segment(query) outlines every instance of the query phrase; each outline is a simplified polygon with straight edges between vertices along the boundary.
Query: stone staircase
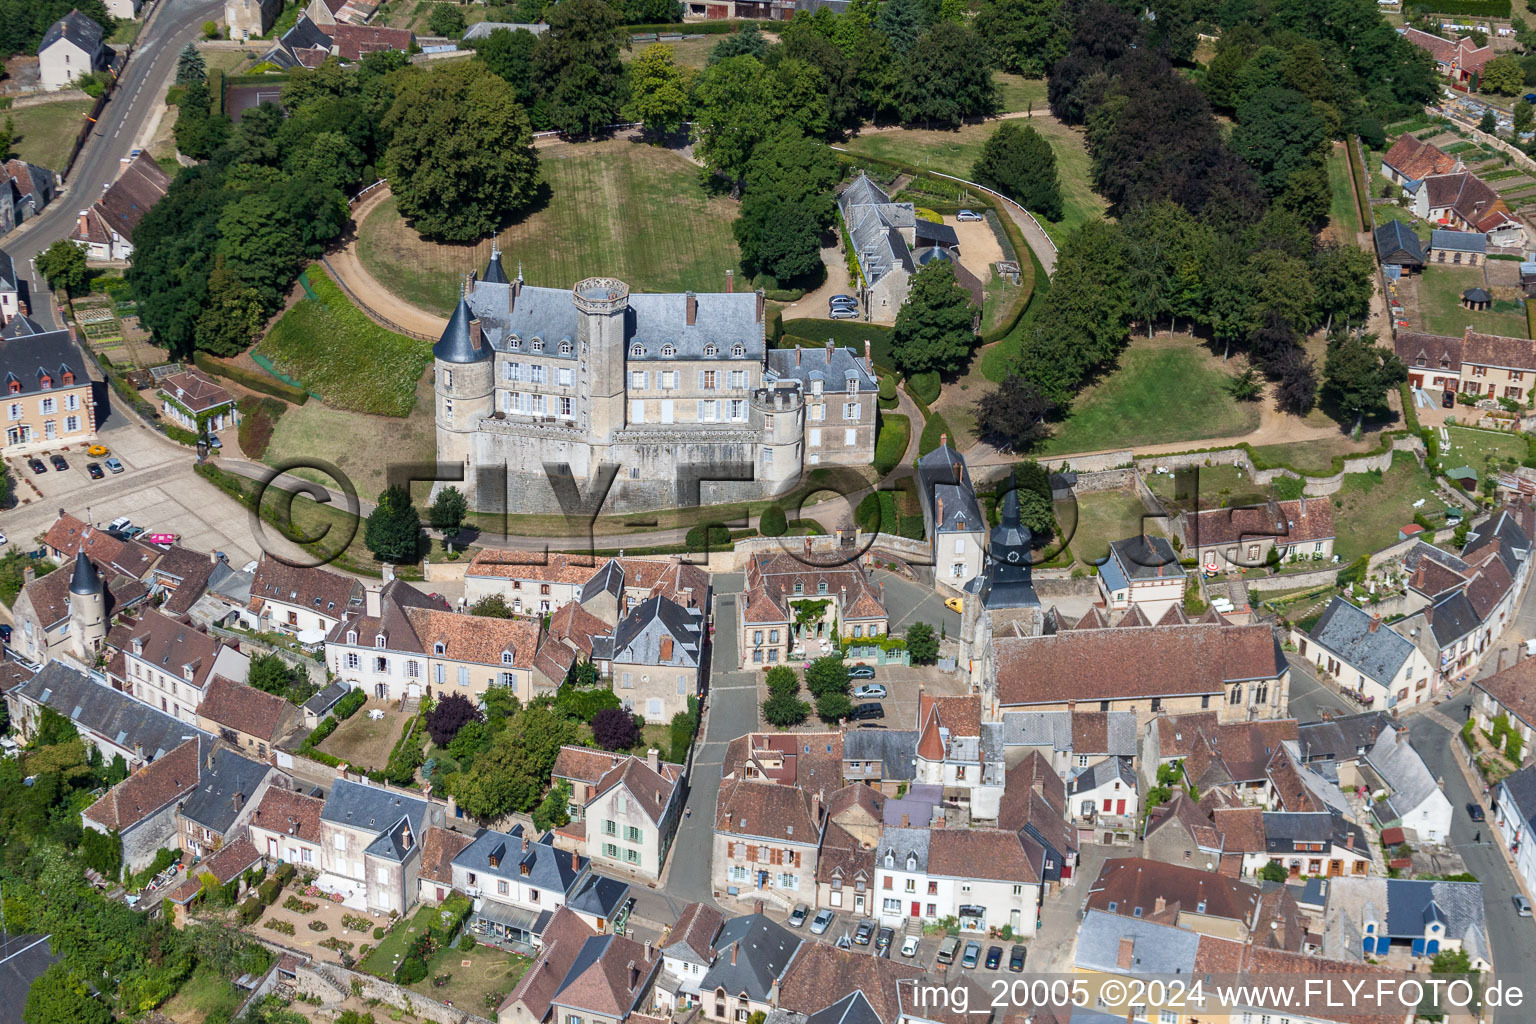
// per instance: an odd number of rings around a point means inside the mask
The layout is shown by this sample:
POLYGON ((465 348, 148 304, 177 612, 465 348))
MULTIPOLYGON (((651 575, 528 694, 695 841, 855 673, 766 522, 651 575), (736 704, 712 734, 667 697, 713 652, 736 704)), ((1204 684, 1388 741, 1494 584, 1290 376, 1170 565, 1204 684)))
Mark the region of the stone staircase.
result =
POLYGON ((404 713, 414 715, 420 710, 421 700, 419 697, 402 696, 400 703, 400 710, 404 713))

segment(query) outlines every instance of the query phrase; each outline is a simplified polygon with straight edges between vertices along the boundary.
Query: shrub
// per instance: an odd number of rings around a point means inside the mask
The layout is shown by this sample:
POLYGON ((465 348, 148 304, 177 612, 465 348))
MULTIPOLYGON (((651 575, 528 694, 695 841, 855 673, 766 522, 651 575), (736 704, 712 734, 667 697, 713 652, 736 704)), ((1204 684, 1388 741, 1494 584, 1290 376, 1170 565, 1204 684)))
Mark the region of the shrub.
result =
POLYGON ((254 923, 260 916, 264 908, 263 903, 255 897, 250 897, 239 905, 239 919, 244 926, 254 923))
POLYGON ((784 511, 777 503, 769 505, 760 516, 759 530, 762 535, 768 537, 776 537, 783 536, 788 530, 787 518, 784 511))
POLYGON ((908 381, 909 390, 925 405, 930 405, 938 399, 941 389, 941 381, 939 375, 935 370, 911 376, 908 381))
POLYGON ((343 914, 342 919, 343 927, 349 930, 353 930, 365 932, 369 931, 372 924, 371 920, 364 916, 359 915, 343 914))
POLYGON ((287 884, 296 876, 297 870, 296 866, 291 863, 284 863, 278 867, 274 875, 274 879, 282 886, 287 884))
POLYGON ((193 358, 194 365, 208 373, 234 381, 248 389, 273 396, 294 405, 303 405, 311 397, 307 391, 292 386, 268 374, 255 371, 211 357, 199 351, 193 358))
POLYGON ((265 927, 288 936, 293 936, 296 930, 293 924, 287 921, 275 918, 270 918, 265 921, 264 926, 265 927))
POLYGON ((344 720, 350 717, 366 703, 367 695, 363 689, 354 687, 349 693, 339 700, 332 713, 337 721, 344 720))
POLYGON ((910 441, 910 421, 907 416, 885 413, 880 416, 880 427, 873 462, 876 472, 883 477, 900 465, 910 441))
POLYGON ((483 717, 475 704, 462 694, 453 693, 438 701, 428 716, 427 729, 437 747, 447 747, 463 726, 473 721, 482 721, 483 717))
POLYGON ((283 904, 284 908, 292 912, 307 914, 312 913, 319 908, 317 903, 301 899, 295 895, 290 895, 283 904))
POLYGON ((328 931, 328 925, 323 921, 317 919, 308 922, 308 927, 311 931, 320 932, 328 931))
POLYGON ((263 906, 269 905, 275 901, 283 888, 283 884, 278 877, 274 876, 261 884, 258 891, 259 897, 263 906))
POLYGON ((730 531, 723 525, 715 524, 710 526, 700 525, 689 529, 685 537, 685 546, 691 551, 701 551, 706 549, 719 550, 728 549, 731 545, 730 531))
POLYGON ((620 708, 609 708, 598 712, 591 721, 595 741, 605 749, 612 751, 632 748, 639 740, 639 730, 633 714, 620 708))
POLYGON ((321 941, 319 945, 325 948, 331 949, 345 955, 353 948, 354 943, 340 938, 341 937, 332 936, 321 941))
POLYGON ((197 434, 170 423, 163 423, 162 430, 166 437, 175 442, 188 446, 195 446, 200 438, 197 434))
POLYGON ((239 398, 237 406, 241 416, 238 432, 240 448, 247 457, 258 460, 265 455, 278 421, 288 408, 287 404, 274 398, 246 396, 239 398))
POLYGON ((401 985, 409 985, 420 981, 427 976, 427 964, 419 958, 412 956, 402 960, 395 970, 394 981, 401 985))
POLYGON ((372 932, 372 937, 376 940, 381 940, 384 938, 386 930, 382 927, 375 927, 372 932))
POLYGON ((461 939, 458 945, 458 949, 462 952, 468 952, 473 951, 476 947, 477 943, 475 939, 472 935, 466 934, 461 939))
MULTIPOLYGON (((921 435, 918 454, 922 455, 937 449, 940 445, 943 435, 952 433, 942 414, 934 413, 928 417, 921 435)), ((920 532, 917 539, 922 538, 920 532)))

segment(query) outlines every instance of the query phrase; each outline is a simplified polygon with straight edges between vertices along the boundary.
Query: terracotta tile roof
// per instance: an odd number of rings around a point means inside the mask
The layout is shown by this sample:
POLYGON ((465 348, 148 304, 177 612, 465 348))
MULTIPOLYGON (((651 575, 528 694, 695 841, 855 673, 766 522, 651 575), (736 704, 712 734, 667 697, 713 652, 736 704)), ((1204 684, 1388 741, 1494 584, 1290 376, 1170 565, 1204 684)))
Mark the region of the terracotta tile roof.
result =
POLYGON ((1472 685, 1486 693, 1496 701, 1511 715, 1517 718, 1529 727, 1536 728, 1536 658, 1526 658, 1491 676, 1473 681, 1472 685))
POLYGON ((1264 779, 1270 762, 1283 741, 1298 739, 1298 723, 1294 718, 1220 724, 1202 729, 1184 766, 1187 777, 1201 790, 1229 782, 1250 783, 1264 779))
POLYGON ((852 885, 856 877, 862 874, 867 885, 872 885, 875 876, 876 864, 875 845, 866 845, 841 825, 830 820, 825 829, 817 861, 816 876, 817 883, 829 883, 834 879, 841 880, 846 885, 852 885))
POLYGON ((896 1024, 900 1014, 898 982, 922 976, 922 971, 917 967, 851 950, 841 950, 830 943, 808 942, 803 944, 780 981, 779 1004, 781 1008, 807 1014, 815 1013, 854 991, 861 991, 884 1024, 896 1024))
POLYGON ((1526 371, 1536 369, 1536 343, 1528 339, 1519 339, 1468 331, 1464 335, 1462 344, 1463 362, 1473 365, 1482 365, 1526 371))
POLYGON ((1427 203, 1432 217, 1436 209, 1450 209, 1470 223, 1477 224, 1486 216, 1507 208, 1492 187, 1470 172, 1434 175, 1424 179, 1422 187, 1427 191, 1427 203))
POLYGON ((252 598, 275 603, 301 607, 337 620, 345 615, 355 593, 360 599, 361 587, 351 578, 322 569, 290 566, 264 554, 257 565, 251 587, 252 598))
POLYGON ((1038 750, 1031 750, 1024 760, 1006 773, 1004 793, 1000 801, 998 821, 1000 827, 1016 833, 1032 827, 1063 855, 1077 848, 1076 830, 1065 821, 1065 784, 1038 750))
POLYGON ((532 667, 534 654, 538 646, 540 626, 536 620, 504 619, 411 607, 403 610, 415 633, 429 650, 435 650, 435 644, 444 644, 443 657, 453 660, 488 665, 528 669, 532 667), (504 661, 503 654, 512 653, 511 663, 504 661))
POLYGON ((1161 626, 1186 624, 1191 620, 1180 605, 1174 604, 1168 608, 1155 624, 1161 626))
POLYGON ((161 379, 159 391, 195 414, 209 411, 233 402, 233 396, 205 374, 194 368, 161 379))
POLYGON ((1088 754, 1109 753, 1109 729, 1110 715, 1106 712, 1073 712, 1070 717, 1073 752, 1077 754, 1088 754))
POLYGON ((1195 625, 1129 630, 1072 631, 1032 638, 998 638, 994 643, 997 697, 1004 706, 1200 694, 1221 694, 1230 681, 1277 678, 1288 669, 1270 625, 1235 626, 1195 625))
POLYGON ((551 777, 583 782, 593 787, 626 756, 610 752, 572 745, 565 745, 560 748, 551 777))
MULTIPOLYGON (((1241 974, 1264 976, 1265 983, 1273 990, 1276 985, 1290 988, 1292 997, 1274 1006, 1253 1008, 1285 1012, 1291 1008, 1310 1005, 1305 996, 1307 983, 1320 975, 1349 975, 1361 978, 1375 978, 1395 982, 1403 980, 1404 973, 1364 963, 1345 961, 1252 945, 1245 948, 1241 974), (1293 983, 1279 976, 1294 975, 1297 979, 1293 983)), ((1343 1024, 1401 1024, 1408 1015, 1400 1010, 1387 1009, 1376 1011, 1346 1007, 1326 1010, 1327 1019, 1343 1024)), ((1207 940, 1202 936, 1202 947, 1207 940)))
POLYGON ((1160 759, 1186 757, 1193 751, 1196 740, 1202 730, 1214 729, 1220 721, 1216 711, 1207 711, 1178 716, 1168 716, 1160 718, 1157 723, 1160 759))
POLYGON ((169 896, 172 901, 179 904, 186 904, 201 888, 201 875, 212 873, 220 883, 227 883, 261 860, 261 856, 247 837, 243 836, 226 844, 191 870, 189 878, 169 896))
POLYGON ((559 990, 587 940, 597 934, 574 912, 563 906, 556 910, 541 937, 542 946, 534 962, 503 1003, 503 1008, 522 1002, 534 1021, 542 1021, 548 1016, 553 998, 559 990))
POLYGON ((1331 539, 1335 536, 1332 505, 1327 499, 1303 499, 1268 503, 1259 506, 1202 510, 1196 515, 1183 517, 1184 542, 1190 549, 1234 544, 1247 540, 1273 539, 1280 544, 1305 543, 1331 539))
POLYGON ((610 769, 596 784, 594 795, 600 795, 619 785, 624 785, 653 823, 660 824, 664 813, 683 774, 683 766, 663 762, 658 764, 660 774, 651 770, 646 761, 634 756, 628 756, 618 765, 610 769))
POLYGON ((1404 133, 1382 157, 1382 162, 1396 170, 1401 176, 1416 181, 1433 175, 1450 173, 1457 169, 1458 159, 1425 142, 1421 142, 1409 133, 1404 133))
POLYGON ((1467 597, 1480 620, 1486 623, 1498 604, 1514 586, 1515 582, 1504 562, 1496 556, 1497 540, 1492 547, 1482 549, 1478 554, 1488 553, 1487 561, 1475 571, 1466 592, 1467 597))
POLYGON ((885 795, 872 786, 857 783, 847 785, 830 795, 827 802, 827 809, 829 818, 838 818, 843 815, 849 815, 849 820, 853 820, 861 816, 870 821, 877 823, 881 820, 886 799, 885 795))
POLYGON ((452 885, 452 860, 474 841, 473 837, 435 825, 427 829, 422 841, 422 851, 419 873, 420 877, 446 885, 452 885))
POLYGON ((1115 624, 1113 628, 1151 627, 1152 624, 1139 604, 1133 604, 1120 618, 1115 624))
POLYGON ((157 584, 163 584, 174 588, 161 606, 161 611, 183 617, 205 592, 216 563, 210 555, 173 544, 154 566, 151 577, 157 584))
POLYGON ((933 875, 1037 883, 1041 880, 1026 857, 1016 832, 1004 829, 944 828, 930 830, 929 837, 928 874, 933 875))
POLYGON ((713 952, 713 942, 724 921, 724 916, 717 908, 695 901, 687 906, 659 945, 662 951, 679 944, 686 946, 697 958, 706 963, 711 959, 713 952))
POLYGON ((123 168, 117 179, 98 199, 93 208, 110 228, 123 238, 131 238, 134 230, 147 212, 167 194, 171 179, 151 156, 146 149, 123 168))
POLYGON ((223 676, 214 676, 207 687, 197 714, 217 724, 273 743, 297 720, 296 709, 284 698, 229 679, 223 676))
POLYGON ((466 572, 466 576, 570 584, 575 585, 585 583, 601 568, 601 563, 588 555, 549 554, 499 549, 483 549, 474 555, 466 572))
POLYGON ((59 517, 45 534, 44 545, 62 554, 66 560, 72 559, 82 547, 93 561, 110 566, 136 579, 142 578, 160 556, 162 552, 134 542, 124 542, 103 531, 90 526, 73 516, 67 514, 59 517))
POLYGON ((647 946, 627 937, 615 935, 600 935, 587 939, 582 952, 553 1001, 557 1005, 587 1010, 606 1016, 622 1019, 629 1013, 661 959, 652 946, 647 957, 647 946))
POLYGON ((878 587, 872 585, 861 568, 855 564, 824 568, 808 566, 803 562, 786 554, 755 554, 747 565, 745 576, 746 601, 742 613, 744 622, 755 623, 788 622, 787 602, 839 596, 843 603, 843 618, 885 618, 887 614, 878 587), (794 591, 797 584, 802 588, 800 594, 794 591))
POLYGON ((107 829, 127 830, 162 808, 196 790, 199 780, 200 740, 190 739, 156 760, 146 765, 111 789, 94 804, 83 812, 83 816, 107 829))
POLYGON ((1108 628, 1109 622, 1102 611, 1098 607, 1094 606, 1085 614, 1070 628, 1083 630, 1108 628))
POLYGON ((808 791, 816 791, 827 797, 842 786, 843 735, 839 732, 816 732, 812 733, 750 733, 729 741, 720 774, 741 779, 762 779, 785 785, 796 785, 808 791))
POLYGON ((811 794, 803 789, 764 782, 724 779, 721 784, 717 802, 715 829, 718 833, 765 839, 815 844, 819 841, 821 822, 817 805, 811 794))
POLYGON ((382 51, 409 51, 415 39, 414 35, 410 30, 368 25, 356 25, 344 22, 339 22, 329 30, 336 44, 338 56, 346 60, 360 60, 364 54, 382 51))
POLYGON ((1211 812, 1212 820, 1222 836, 1224 849, 1231 853, 1259 853, 1265 851, 1265 833, 1262 807, 1213 808, 1211 812))
POLYGON ((1402 332, 1396 336, 1393 343, 1395 352, 1411 369, 1438 370, 1444 373, 1460 374, 1462 358, 1462 338, 1407 332, 1402 332))
POLYGON ((1089 891, 1085 905, 1087 909, 1104 911, 1126 917, 1139 917, 1156 923, 1175 924, 1181 912, 1202 913, 1207 916, 1238 921, 1251 928, 1257 919, 1261 889, 1199 868, 1170 864, 1144 858, 1125 857, 1105 860, 1089 891), (1163 900, 1163 911, 1157 909, 1159 899, 1163 900))
POLYGON ((190 682, 200 689, 207 685, 210 672, 222 646, 219 641, 195 628, 152 609, 144 609, 139 619, 124 619, 112 627, 106 641, 108 646, 180 679, 186 679, 184 669, 191 668, 190 682), (135 641, 140 643, 140 653, 135 653, 135 641))
POLYGON ((1311 791, 1302 779, 1298 768, 1284 751, 1279 750, 1270 765, 1268 773, 1269 781, 1274 789, 1282 810, 1289 811, 1324 811, 1328 809, 1311 791))
POLYGON ((1178 788, 1173 794, 1168 803, 1152 809, 1145 836, 1149 837, 1164 828, 1175 828, 1185 831, 1200 848, 1213 851, 1220 851, 1222 847, 1222 837, 1219 831, 1190 798, 1184 790, 1178 788))
POLYGON ((302 841, 318 845, 321 840, 320 820, 325 800, 271 785, 257 806, 250 821, 250 825, 281 834, 291 835, 302 841))
MULTIPOLYGON (((66 564, 24 586, 23 592, 41 624, 46 628, 67 619, 69 612, 69 587, 72 575, 72 565, 66 564)), ((97 569, 106 581, 106 607, 109 619, 119 612, 127 611, 147 598, 150 590, 138 580, 109 569, 105 570, 99 563, 97 569)))

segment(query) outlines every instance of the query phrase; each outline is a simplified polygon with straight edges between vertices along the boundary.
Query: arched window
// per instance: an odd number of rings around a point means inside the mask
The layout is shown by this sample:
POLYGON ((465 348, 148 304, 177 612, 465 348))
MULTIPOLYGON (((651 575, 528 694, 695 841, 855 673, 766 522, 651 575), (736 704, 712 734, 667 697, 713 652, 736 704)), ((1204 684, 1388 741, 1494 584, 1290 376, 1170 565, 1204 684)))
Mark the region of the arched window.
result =
POLYGON ((513 334, 508 336, 508 344, 510 349, 514 351, 519 350, 521 346, 521 339, 515 334, 513 334))
POLYGON ((563 340, 560 344, 559 351, 561 355, 569 355, 572 351, 572 344, 567 340, 563 340))
POLYGON ((745 346, 738 344, 732 348, 732 355, 739 358, 745 356, 745 346))
POLYGON ((382 633, 376 634, 375 642, 376 648, 383 649, 386 645, 385 635, 382 633))
POLYGON ((544 349, 544 343, 542 339, 538 338, 533 338, 531 345, 531 351, 535 353, 541 353, 544 349))
POLYGON ((846 389, 848 393, 856 393, 859 389, 859 377, 855 374, 849 374, 847 377, 847 384, 846 389))
POLYGON ((631 346, 630 353, 631 357, 637 358, 644 356, 645 350, 643 346, 639 344, 636 344, 631 346))
POLYGON ((718 351, 717 345, 709 344, 704 349, 704 355, 709 356, 717 355, 718 351))
POLYGON ((670 344, 664 344, 661 350, 661 355, 665 357, 672 357, 675 355, 676 351, 674 346, 670 344))

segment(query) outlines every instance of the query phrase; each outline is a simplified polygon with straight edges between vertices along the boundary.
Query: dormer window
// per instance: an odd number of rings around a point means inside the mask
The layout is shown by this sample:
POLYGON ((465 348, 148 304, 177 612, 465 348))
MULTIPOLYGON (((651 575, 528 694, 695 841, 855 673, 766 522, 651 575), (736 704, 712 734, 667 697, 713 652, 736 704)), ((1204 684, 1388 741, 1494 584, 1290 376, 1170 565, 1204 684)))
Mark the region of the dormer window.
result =
POLYGON ((846 390, 850 393, 856 393, 859 389, 859 379, 857 375, 849 374, 846 379, 846 390))
POLYGON ((915 871, 917 867, 917 860, 914 853, 909 853, 907 857, 907 869, 910 871, 915 871))
POLYGON ((561 341, 559 348, 560 355, 570 355, 572 352, 572 344, 568 341, 561 341))
POLYGON ((538 338, 533 338, 531 344, 531 351, 535 353, 542 353, 544 349, 544 343, 542 339, 538 338))
POLYGON ((13 379, 9 381, 9 390, 11 394, 19 394, 22 390, 22 384, 17 380, 13 379))
POLYGON ((63 386, 70 386, 74 384, 75 376, 72 371, 65 370, 62 375, 63 386))
POLYGON ((731 356, 739 358, 745 356, 745 346, 738 344, 733 347, 731 356))
POLYGON ((445 645, 441 642, 434 643, 434 654, 440 656, 445 654, 445 645))
POLYGON ((50 390, 52 387, 52 378, 45 373, 40 376, 40 388, 43 390, 50 390))
POLYGON ((386 644, 385 636, 382 632, 376 635, 375 642, 376 648, 381 649, 385 648, 386 644))
POLYGON ((885 857, 885 865, 888 869, 894 867, 895 860, 893 852, 888 851, 885 857))
POLYGON ((509 650, 502 653, 502 665, 512 665, 514 662, 514 656, 513 651, 509 650))
POLYGON ((670 344, 664 344, 661 350, 661 356, 669 358, 675 356, 676 350, 674 346, 670 344))
POLYGON ((802 582, 796 582, 793 586, 793 592, 797 595, 802 595, 804 592, 804 586, 802 582))
POLYGON ((645 352, 643 345, 636 344, 630 348, 630 356, 634 358, 644 357, 645 352))
POLYGON ((508 346, 511 351, 518 351, 521 347, 521 339, 516 335, 514 334, 509 336, 508 341, 508 346))
POLYGON ((349 630, 346 635, 346 640, 348 644, 356 644, 358 639, 358 634, 354 630, 349 630))
POLYGON ((718 354, 718 349, 716 345, 712 344, 709 344, 705 346, 703 353, 706 356, 714 356, 718 354))
POLYGON ((824 581, 818 581, 817 590, 818 595, 825 595, 828 591, 828 584, 824 581))

